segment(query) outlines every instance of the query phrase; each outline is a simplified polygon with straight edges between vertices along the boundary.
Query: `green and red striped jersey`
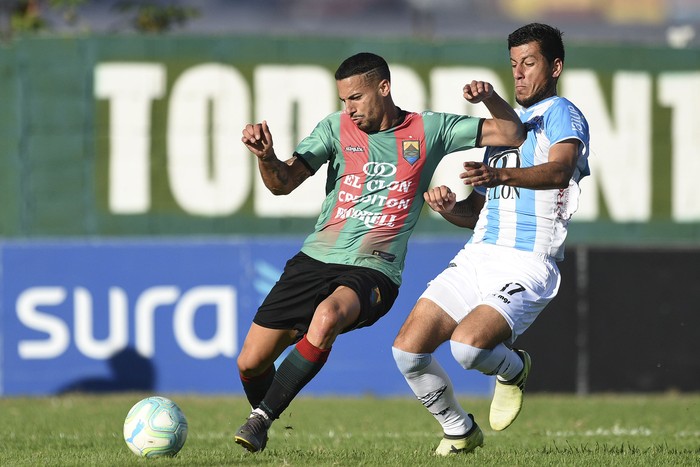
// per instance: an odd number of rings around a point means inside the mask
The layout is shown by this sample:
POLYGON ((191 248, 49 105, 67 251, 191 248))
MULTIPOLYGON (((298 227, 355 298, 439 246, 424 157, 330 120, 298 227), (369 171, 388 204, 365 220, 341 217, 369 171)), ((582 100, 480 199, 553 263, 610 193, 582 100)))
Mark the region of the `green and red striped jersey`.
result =
POLYGON ((306 238, 301 251, 313 258, 324 262, 368 267, 381 271, 400 286, 407 249, 407 244, 424 204, 423 194, 427 189, 437 166, 445 155, 456 151, 475 148, 483 119, 475 117, 433 112, 407 113, 403 122, 394 128, 373 133, 367 133, 359 129, 345 112, 335 112, 320 122, 308 137, 299 143, 295 152, 315 172, 328 162, 326 196, 313 233, 306 238))

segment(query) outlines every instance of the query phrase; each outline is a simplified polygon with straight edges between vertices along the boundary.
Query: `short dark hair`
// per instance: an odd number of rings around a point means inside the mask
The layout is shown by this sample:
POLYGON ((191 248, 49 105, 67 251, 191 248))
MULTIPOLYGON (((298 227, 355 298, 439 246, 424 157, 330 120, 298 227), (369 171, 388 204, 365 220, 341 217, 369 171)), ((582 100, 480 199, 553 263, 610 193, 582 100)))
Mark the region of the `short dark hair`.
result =
POLYGON ((385 79, 390 81, 390 72, 387 62, 381 57, 375 54, 367 52, 363 52, 354 55, 344 60, 335 72, 335 80, 341 80, 353 76, 365 74, 372 72, 381 80, 385 79))
POLYGON ((545 24, 537 23, 531 23, 517 29, 508 36, 508 50, 514 47, 520 46, 532 42, 537 42, 544 57, 551 63, 558 57, 564 62, 565 54, 562 38, 563 34, 559 29, 545 24))

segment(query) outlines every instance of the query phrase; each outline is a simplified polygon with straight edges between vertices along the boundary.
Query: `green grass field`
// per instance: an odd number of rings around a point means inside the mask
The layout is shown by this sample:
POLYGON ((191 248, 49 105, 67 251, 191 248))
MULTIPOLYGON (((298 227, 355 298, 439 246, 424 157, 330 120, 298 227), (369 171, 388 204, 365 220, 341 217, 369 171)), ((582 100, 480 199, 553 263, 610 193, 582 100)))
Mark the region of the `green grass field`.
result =
POLYGON ((167 395, 179 404, 188 419, 189 433, 185 447, 175 459, 140 459, 128 450, 122 437, 122 425, 129 408, 145 394, 107 395, 71 395, 47 398, 0 398, 0 466, 123 466, 164 465, 211 466, 229 465, 316 466, 442 466, 460 465, 603 466, 669 466, 700 465, 700 395, 575 396, 528 394, 520 417, 507 431, 495 432, 488 427, 488 399, 461 399, 465 408, 474 414, 485 432, 485 445, 473 453, 446 459, 435 457, 432 453, 441 436, 440 427, 415 399, 407 398, 322 398, 300 397, 271 428, 269 445, 263 453, 249 454, 232 441, 232 435, 250 410, 242 397, 209 397, 185 395, 167 395))

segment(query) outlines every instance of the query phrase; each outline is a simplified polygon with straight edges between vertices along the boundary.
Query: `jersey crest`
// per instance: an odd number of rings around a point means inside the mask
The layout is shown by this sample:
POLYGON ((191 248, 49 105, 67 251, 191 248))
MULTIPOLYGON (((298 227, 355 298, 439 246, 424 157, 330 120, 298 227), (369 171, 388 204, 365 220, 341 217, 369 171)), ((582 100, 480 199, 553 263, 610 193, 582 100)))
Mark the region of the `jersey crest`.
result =
POLYGON ((403 140, 402 143, 402 155, 404 159, 412 165, 420 158, 420 141, 416 140, 403 140))

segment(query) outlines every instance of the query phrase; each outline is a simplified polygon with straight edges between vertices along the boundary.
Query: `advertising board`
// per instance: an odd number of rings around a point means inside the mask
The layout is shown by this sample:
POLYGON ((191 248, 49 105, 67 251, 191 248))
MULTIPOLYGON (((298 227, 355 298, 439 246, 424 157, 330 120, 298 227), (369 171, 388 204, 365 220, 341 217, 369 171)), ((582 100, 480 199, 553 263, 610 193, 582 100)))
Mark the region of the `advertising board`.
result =
MULTIPOLYGON (((55 394, 71 391, 111 391, 129 389, 164 392, 241 393, 235 360, 258 305, 281 274, 285 261, 300 248, 302 238, 266 238, 250 240, 224 240, 16 242, 2 244, 1 325, 0 395, 55 394)), ((408 389, 391 356, 393 337, 428 280, 446 264, 462 243, 415 241, 407 259, 408 269, 399 297, 392 311, 375 325, 338 338, 327 365, 306 390, 312 394, 407 394, 408 389)), ((456 382, 458 391, 483 394, 491 390, 492 379, 479 375, 466 375, 456 382)))

